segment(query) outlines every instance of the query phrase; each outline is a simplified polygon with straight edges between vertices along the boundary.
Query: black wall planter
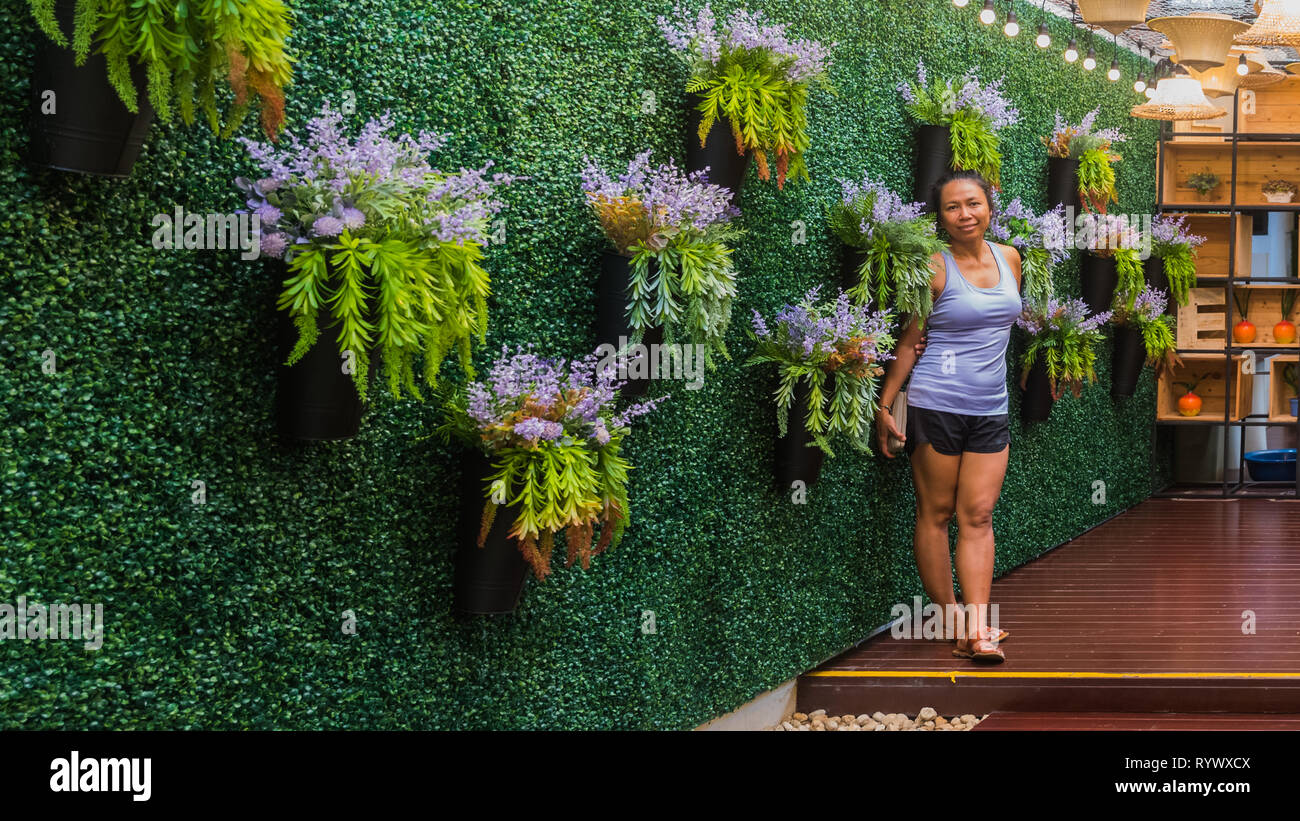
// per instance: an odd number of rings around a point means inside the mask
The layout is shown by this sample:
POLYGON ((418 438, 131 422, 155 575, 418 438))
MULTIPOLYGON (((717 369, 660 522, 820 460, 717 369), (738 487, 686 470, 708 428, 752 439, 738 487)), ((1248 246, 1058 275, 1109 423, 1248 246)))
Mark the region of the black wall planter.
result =
POLYGON ((1054 402, 1045 362, 1041 355, 1031 368, 1027 376, 1021 404, 1021 415, 1022 421, 1033 422, 1046 421, 1049 417, 1054 402))
POLYGON ((943 126, 922 125, 918 129, 916 141, 916 160, 914 200, 926 204, 926 210, 931 212, 931 189, 934 183, 952 169, 952 155, 950 129, 943 126))
POLYGON ((1112 352, 1112 384, 1111 393, 1113 397, 1130 397, 1134 394, 1146 356, 1145 346, 1140 330, 1135 326, 1126 324, 1115 327, 1114 342, 1112 352))
MULTIPOLYGON (((806 409, 809 391, 805 382, 801 379, 795 387, 792 406, 789 410, 786 436, 776 438, 774 466, 778 493, 788 493, 794 481, 798 480, 809 486, 817 481, 824 459, 824 452, 818 447, 809 445, 813 440, 806 426, 806 409)), ((833 376, 823 383, 823 393, 827 395, 833 390, 833 376)))
POLYGON ((1082 298, 1092 315, 1110 310, 1113 300, 1118 280, 1117 264, 1114 257, 1105 257, 1089 252, 1081 255, 1080 274, 1082 298))
MULTIPOLYGON (((343 372, 343 358, 336 341, 338 330, 326 307, 317 312, 318 339, 311 349, 292 367, 284 365, 297 339, 297 331, 287 311, 277 311, 278 331, 278 381, 276 410, 278 431, 282 439, 306 441, 324 441, 350 439, 358 433, 362 412, 362 405, 351 375, 343 372)), ((369 374, 372 380, 377 368, 378 358, 371 350, 369 374)))
POLYGON ((858 271, 868 255, 863 250, 845 245, 843 251, 844 255, 842 260, 840 288, 847 291, 856 286, 859 282, 858 271))
MULTIPOLYGON (((607 250, 602 257, 601 271, 597 285, 596 330, 597 346, 608 343, 618 349, 620 337, 632 338, 633 329, 627 318, 628 293, 631 271, 631 258, 607 250)), ((652 378, 629 379, 619 393, 626 397, 635 397, 645 394, 652 378)), ((642 343, 647 346, 661 344, 663 339, 663 327, 652 327, 645 332, 642 343)), ((650 262, 652 272, 658 267, 657 259, 650 262)))
MULTIPOLYGON (((91 53, 83 66, 76 66, 73 49, 60 47, 38 32, 29 108, 30 161, 35 165, 61 170, 121 178, 128 176, 138 156, 154 116, 147 93, 138 93, 139 114, 133 114, 126 109, 107 77, 107 61, 103 54, 91 53), (54 113, 42 113, 45 102, 42 98, 46 91, 54 91, 54 113)), ((75 3, 70 0, 59 0, 55 12, 60 30, 70 37, 75 3)), ((146 89, 144 68, 132 59, 131 77, 136 89, 146 89)))
POLYGON ((1170 292, 1169 280, 1165 270, 1163 260, 1155 256, 1151 256, 1143 262, 1144 278, 1147 285, 1154 289, 1162 290, 1169 298, 1166 304, 1166 313, 1172 313, 1175 303, 1170 292))
POLYGON ((734 137, 729 120, 724 116, 715 120, 706 138, 705 144, 702 148, 697 134, 703 115, 696 106, 703 100, 698 94, 689 94, 687 98, 689 109, 686 160, 686 171, 691 172, 708 167, 707 178, 708 183, 724 186, 733 192, 733 205, 737 201, 747 173, 752 151, 746 150, 743 155, 737 153, 734 137))
POLYGON ((1048 157, 1047 208, 1050 210, 1061 204, 1073 208, 1076 216, 1081 209, 1077 178, 1078 159, 1048 157))
POLYGON ((462 460, 462 495, 453 587, 453 609, 470 614, 497 614, 514 612, 518 604, 528 566, 514 540, 507 535, 519 513, 518 505, 498 507, 483 547, 477 547, 483 510, 488 499, 488 490, 485 483, 491 471, 490 460, 478 450, 468 450, 462 460))

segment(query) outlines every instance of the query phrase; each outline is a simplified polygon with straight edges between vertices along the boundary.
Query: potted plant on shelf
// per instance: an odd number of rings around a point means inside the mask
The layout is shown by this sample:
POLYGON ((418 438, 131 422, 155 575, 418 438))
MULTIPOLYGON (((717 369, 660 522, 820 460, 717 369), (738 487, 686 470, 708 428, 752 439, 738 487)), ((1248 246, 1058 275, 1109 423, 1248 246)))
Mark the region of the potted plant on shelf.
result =
POLYGON ((1144 287, 1144 266, 1139 252, 1143 237, 1138 229, 1130 225, 1126 217, 1106 214, 1088 214, 1082 231, 1088 250, 1082 257, 1080 271, 1082 297, 1091 312, 1096 313, 1109 310, 1116 293, 1123 294, 1129 302, 1125 307, 1132 308, 1132 301, 1144 287))
POLYGON ((756 341, 756 349, 745 365, 776 364, 780 377, 775 394, 779 435, 775 460, 777 488, 788 489, 796 479, 811 484, 819 475, 823 455, 834 457, 829 438, 843 434, 855 449, 869 454, 870 427, 878 407, 879 377, 896 341, 890 333, 891 314, 887 311, 872 312, 866 305, 854 305, 846 292, 840 291, 836 299, 818 303, 819 286, 810 289, 797 305, 785 305, 776 315, 772 329, 755 310, 751 335, 756 341), (791 406, 799 408, 802 419, 791 430, 787 423, 791 406))
POLYGON ((1284 382, 1290 388, 1291 396, 1289 400, 1290 415, 1294 417, 1300 416, 1300 370, 1296 363, 1286 363, 1281 366, 1281 375, 1284 382))
POLYGON ((1152 242, 1151 256, 1143 262, 1146 284, 1160 290, 1167 291, 1178 305, 1187 305, 1190 289, 1196 286, 1196 248, 1207 239, 1187 232, 1184 216, 1174 218, 1159 214, 1152 222, 1150 232, 1152 242))
POLYGON ((1233 299, 1241 318, 1233 327, 1232 332, 1234 342, 1248 344, 1255 341, 1257 334, 1256 326, 1248 318, 1248 313, 1250 301, 1250 290, 1241 288, 1232 288, 1233 299))
POLYGON ((762 13, 735 9, 720 29, 708 3, 694 17, 680 4, 671 19, 660 15, 656 21, 667 42, 686 60, 692 74, 686 88, 691 104, 687 159, 688 171, 709 169, 711 179, 739 194, 751 153, 757 165, 759 180, 769 180, 774 159, 779 190, 787 179, 808 179, 804 155, 811 144, 807 134, 807 106, 809 86, 815 81, 832 91, 827 76, 829 49, 812 40, 790 39, 783 24, 771 23, 762 13))
POLYGON ((1011 244, 1019 251, 1022 262, 1023 298, 1033 304, 1043 304, 1053 295, 1052 268, 1068 258, 1064 217, 1064 207, 1059 205, 1040 216, 1036 215, 1017 198, 1003 208, 1000 197, 995 193, 994 215, 988 232, 1000 242, 1011 244))
POLYGON ((1297 290, 1292 287, 1282 290, 1280 307, 1282 319, 1273 327, 1273 337, 1275 342, 1279 344, 1291 344, 1295 342, 1297 337, 1296 326, 1289 319, 1294 308, 1297 297, 1297 290))
POLYGON ((1092 131, 1100 109, 1095 109, 1085 115, 1078 126, 1069 125, 1056 111, 1053 134, 1040 138, 1048 149, 1048 205, 1074 206, 1077 211, 1081 202, 1088 210, 1105 213, 1110 202, 1117 202, 1113 164, 1122 158, 1111 152, 1111 143, 1126 140, 1125 135, 1117 128, 1092 131))
POLYGON ((1118 297, 1112 320, 1116 326, 1112 363, 1112 397, 1128 397, 1133 395, 1144 363, 1155 367, 1157 379, 1164 371, 1182 363, 1176 353, 1176 344, 1170 319, 1165 313, 1168 298, 1167 294, 1148 285, 1134 299, 1132 308, 1126 307, 1127 299, 1122 296, 1118 297))
POLYGON ((831 206, 828 218, 832 230, 847 247, 840 283, 856 304, 866 304, 873 296, 880 307, 895 303, 900 314, 915 313, 924 320, 933 308, 933 294, 929 285, 933 274, 929 266, 931 257, 946 247, 938 238, 933 216, 924 213, 924 203, 907 203, 883 185, 865 176, 861 183, 840 179, 842 198, 831 206))
POLYGON ((281 369, 277 417, 282 436, 297 439, 340 439, 355 436, 377 353, 392 396, 400 397, 402 387, 418 399, 414 365, 422 357, 424 380, 433 387, 445 355, 456 348, 464 372, 471 376, 470 339, 486 335, 489 276, 481 263, 490 217, 503 208, 495 189, 514 180, 507 174, 485 175, 492 164, 451 174, 432 169, 425 155, 445 144, 446 136, 423 131, 417 136, 387 137, 394 122, 389 114, 369 120, 354 142, 342 132, 342 116, 325 105, 309 123, 306 144, 295 139, 283 151, 242 137, 251 158, 267 176, 259 180, 236 179, 261 227, 261 253, 284 261, 284 287, 278 301, 282 345, 296 337, 281 369), (333 339, 317 339, 326 330, 333 339))
POLYGON ((1212 199, 1211 194, 1222 183, 1219 176, 1207 167, 1201 171, 1191 174, 1187 180, 1188 186, 1197 191, 1201 201, 1207 201, 1212 199))
POLYGON ((996 188, 1000 187, 1001 157, 997 132, 1017 122, 1020 114, 1000 90, 1002 79, 983 86, 971 69, 955 88, 952 79, 928 79, 924 64, 918 60, 917 78, 912 82, 902 81, 898 87, 907 111, 922 124, 918 136, 914 199, 928 203, 932 184, 952 168, 977 171, 996 188))
MULTIPOLYGON (((614 180, 589 158, 582 173, 582 189, 612 248, 604 254, 598 290, 598 342, 619 346, 620 336, 637 345, 646 339, 647 331, 656 333, 650 342, 703 344, 707 367, 716 368, 715 354, 730 359, 724 342, 736 289, 731 243, 742 233, 731 221, 739 214, 729 189, 708 183, 704 170, 685 174, 671 162, 651 167, 649 150, 637 155, 618 179, 614 180)), ((631 380, 628 395, 645 391, 647 379, 631 380)))
POLYGON ((1262 186, 1262 190, 1266 199, 1270 203, 1290 203, 1297 192, 1297 186, 1290 181, 1279 179, 1265 181, 1262 186))
POLYGON ((1180 415, 1188 417, 1194 417, 1199 415, 1203 406, 1203 399, 1193 391, 1209 374, 1202 374, 1194 379, 1187 381, 1177 381, 1172 384, 1185 388, 1186 392, 1179 398, 1177 404, 1180 415))
POLYGON ((1052 296, 1044 303, 1023 303, 1022 313, 1015 323, 1030 337, 1021 361, 1020 386, 1024 391, 1021 409, 1022 420, 1041 421, 1048 419, 1054 401, 1062 397, 1068 386, 1077 399, 1080 395, 1084 381, 1096 381, 1095 367, 1096 347, 1104 338, 1099 327, 1112 317, 1109 311, 1089 316, 1085 302, 1075 299, 1061 301, 1052 296))
POLYGON ((32 85, 32 159, 36 164, 62 170, 118 177, 129 175, 154 114, 169 123, 177 112, 187 125, 192 124, 198 107, 214 132, 228 138, 240 125, 255 102, 260 107, 262 128, 274 140, 284 125, 284 87, 292 81, 291 58, 284 49, 290 30, 290 11, 281 0, 249 0, 237 3, 183 3, 176 0, 130 3, 101 0, 27 0, 40 29, 50 38, 38 46, 32 85), (222 82, 234 93, 224 115, 218 101, 222 82))
POLYGON ((486 381, 471 381, 446 397, 444 421, 437 430, 445 440, 456 439, 468 446, 464 506, 470 523, 478 522, 476 548, 462 542, 456 559, 455 609, 475 613, 510 612, 515 608, 527 563, 539 581, 549 576, 555 537, 563 530, 567 547, 566 567, 578 561, 589 570, 591 557, 617 545, 631 518, 625 479, 631 466, 619 452, 633 419, 652 411, 665 395, 615 412, 618 384, 611 369, 601 367, 596 353, 567 364, 563 358, 544 359, 521 347, 513 354, 504 346, 486 381))

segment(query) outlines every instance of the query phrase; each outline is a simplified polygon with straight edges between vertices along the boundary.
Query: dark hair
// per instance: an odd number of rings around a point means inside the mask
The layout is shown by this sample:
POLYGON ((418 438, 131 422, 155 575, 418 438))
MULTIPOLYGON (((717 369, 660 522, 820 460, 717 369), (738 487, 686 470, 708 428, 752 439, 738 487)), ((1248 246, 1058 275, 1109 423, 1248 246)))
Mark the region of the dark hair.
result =
POLYGON ((968 180, 975 183, 983 189, 989 209, 991 222, 996 218, 993 191, 991 184, 980 173, 970 170, 956 170, 947 173, 941 177, 931 186, 930 195, 930 206, 936 217, 936 224, 942 229, 942 220, 940 215, 941 207, 940 199, 943 188, 950 182, 961 180, 968 180))

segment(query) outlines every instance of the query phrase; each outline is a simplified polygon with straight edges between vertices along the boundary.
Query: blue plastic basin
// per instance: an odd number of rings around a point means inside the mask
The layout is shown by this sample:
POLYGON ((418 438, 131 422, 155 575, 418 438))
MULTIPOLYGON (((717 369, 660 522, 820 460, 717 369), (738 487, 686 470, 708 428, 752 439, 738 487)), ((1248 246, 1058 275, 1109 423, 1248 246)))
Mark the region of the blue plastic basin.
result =
POLYGON ((1290 449, 1267 450, 1247 452, 1244 457, 1251 478, 1255 481, 1295 481, 1296 477, 1297 451, 1294 447, 1290 449))

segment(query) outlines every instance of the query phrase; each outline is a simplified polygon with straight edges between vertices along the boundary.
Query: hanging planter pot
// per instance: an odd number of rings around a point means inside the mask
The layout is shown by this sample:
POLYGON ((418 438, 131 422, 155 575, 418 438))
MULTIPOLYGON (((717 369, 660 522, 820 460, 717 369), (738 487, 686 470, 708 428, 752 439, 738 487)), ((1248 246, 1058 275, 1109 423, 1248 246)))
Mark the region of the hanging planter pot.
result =
POLYGON ((528 566, 515 542, 507 535, 519 513, 518 505, 498 507, 482 548, 478 543, 484 507, 488 499, 486 481, 491 473, 491 462, 480 450, 467 450, 462 461, 462 499, 453 585, 453 609, 468 614, 498 614, 514 612, 519 600, 528 566))
POLYGON ((944 126, 922 125, 917 130, 914 201, 925 203, 927 210, 930 210, 931 188, 935 182, 950 171, 952 166, 952 154, 950 128, 944 126))
POLYGON ((705 144, 701 147, 698 132, 703 116, 697 107, 703 98, 696 93, 687 96, 689 109, 686 159, 687 173, 707 168, 707 182, 729 188, 733 193, 733 204, 737 201, 749 167, 752 151, 737 152, 735 138, 729 120, 723 115, 715 120, 706 136, 705 144))
POLYGON ((859 282, 858 271, 867 258, 867 253, 861 249, 845 245, 841 268, 840 287, 845 292, 856 286, 859 282))
POLYGON ((1090 314, 1096 314, 1110 310, 1118 281, 1117 263, 1113 256, 1105 257, 1089 252, 1082 255, 1080 267, 1081 292, 1083 301, 1087 304, 1090 314))
MULTIPOLYGON (((601 270, 597 284, 596 329, 597 345, 609 344, 618 349, 621 339, 630 340, 634 330, 627 318, 631 272, 631 258, 608 250, 602 257, 601 270)), ((633 378, 631 374, 637 374, 637 360, 629 356, 627 378, 620 374, 619 378, 627 382, 619 391, 624 397, 636 397, 645 394, 655 374, 651 372, 655 357, 645 362, 643 375, 633 378)), ((663 339, 663 327, 657 326, 646 330, 642 342, 646 349, 640 353, 647 356, 651 345, 659 346, 663 339)), ((652 273, 658 268, 658 261, 652 259, 650 263, 652 273)))
MULTIPOLYGON (((147 94, 137 94, 139 113, 134 115, 125 107, 108 79, 107 61, 102 53, 92 53, 82 66, 76 66, 73 50, 59 45, 39 34, 30 89, 29 126, 30 143, 29 158, 33 164, 53 169, 120 178, 127 177, 137 159, 154 116, 147 94)), ((55 5, 55 20, 66 35, 72 31, 75 1, 61 0, 55 5)), ((136 88, 145 88, 146 80, 144 67, 131 60, 131 81, 136 88)))
MULTIPOLYGON (((1144 277, 1146 285, 1152 288, 1161 290, 1172 297, 1170 293, 1170 286, 1167 274, 1165 270, 1163 259, 1152 256, 1143 261, 1144 277)), ((1166 313, 1170 313, 1175 301, 1171 297, 1166 304, 1166 313)))
POLYGON ((1048 181, 1047 185, 1048 203, 1048 210, 1054 209, 1058 205, 1063 205, 1074 210, 1077 215, 1081 209, 1077 177, 1079 161, 1075 159, 1056 157, 1048 157, 1048 181))
MULTIPOLYGON (((817 482, 824 459, 824 453, 820 448, 809 444, 814 440, 806 426, 806 409, 809 391, 806 383, 802 379, 796 384, 789 412, 786 437, 777 436, 774 465, 778 492, 788 492, 795 481, 802 481, 805 487, 817 482)), ((833 390, 833 375, 823 385, 824 395, 833 390)))
POLYGON ((1023 421, 1032 422, 1044 421, 1048 419, 1054 402, 1045 361, 1040 357, 1029 370, 1023 392, 1021 406, 1021 417, 1023 421))
POLYGON ((1111 396, 1116 397, 1130 397, 1134 394, 1146 357, 1146 350, 1141 332, 1134 324, 1116 325, 1112 355, 1112 381, 1111 396))

